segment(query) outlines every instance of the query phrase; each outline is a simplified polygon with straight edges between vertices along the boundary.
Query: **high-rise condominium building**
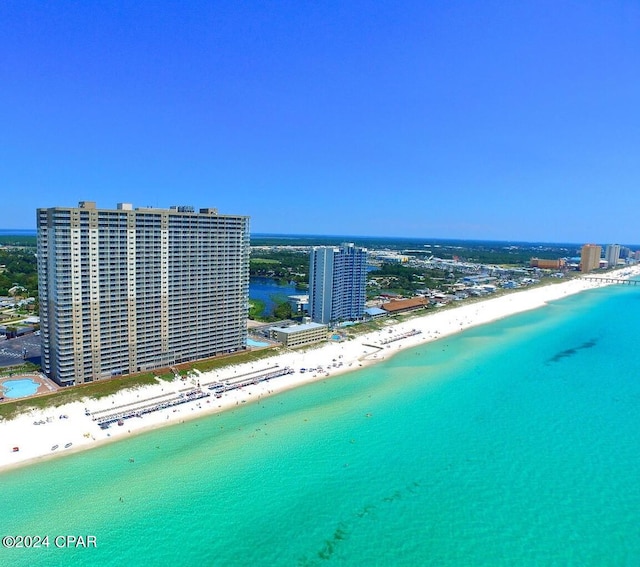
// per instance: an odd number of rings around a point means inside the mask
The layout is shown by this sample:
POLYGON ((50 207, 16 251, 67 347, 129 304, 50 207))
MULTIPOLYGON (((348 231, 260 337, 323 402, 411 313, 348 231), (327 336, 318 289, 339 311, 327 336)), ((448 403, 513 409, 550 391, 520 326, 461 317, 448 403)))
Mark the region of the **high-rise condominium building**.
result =
POLYGON ((615 268, 620 258, 621 252, 621 246, 617 244, 611 244, 606 246, 605 253, 605 258, 608 264, 608 268, 615 268))
POLYGON ((601 246, 592 244, 586 244, 582 247, 581 254, 581 272, 589 272, 595 269, 598 269, 600 264, 601 250, 601 246))
POLYGON ((316 247, 311 252, 310 258, 309 295, 309 310, 311 318, 314 322, 325 324, 343 320, 355 320, 363 317, 366 295, 366 278, 367 250, 356 246, 352 243, 345 243, 338 247, 316 247))
POLYGON ((116 375, 127 374, 232 352, 245 347, 249 273, 249 218, 245 216, 220 215, 215 209, 201 209, 198 213, 191 207, 172 207, 168 209, 135 208, 128 204, 119 204, 116 210, 97 209, 94 202, 81 202, 78 208, 57 207, 37 210, 38 246, 38 269, 42 346, 42 365, 46 374, 62 385, 82 383, 116 375))

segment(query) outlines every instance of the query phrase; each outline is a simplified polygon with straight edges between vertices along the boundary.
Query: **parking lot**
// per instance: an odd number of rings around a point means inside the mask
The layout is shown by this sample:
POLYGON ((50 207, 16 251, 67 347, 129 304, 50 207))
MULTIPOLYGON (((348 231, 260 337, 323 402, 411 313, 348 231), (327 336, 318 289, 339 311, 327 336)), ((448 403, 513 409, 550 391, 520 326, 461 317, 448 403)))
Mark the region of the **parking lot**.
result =
POLYGON ((30 333, 19 337, 10 339, 6 339, 4 335, 0 336, 0 367, 14 366, 20 364, 25 360, 39 365, 41 353, 41 336, 30 333))

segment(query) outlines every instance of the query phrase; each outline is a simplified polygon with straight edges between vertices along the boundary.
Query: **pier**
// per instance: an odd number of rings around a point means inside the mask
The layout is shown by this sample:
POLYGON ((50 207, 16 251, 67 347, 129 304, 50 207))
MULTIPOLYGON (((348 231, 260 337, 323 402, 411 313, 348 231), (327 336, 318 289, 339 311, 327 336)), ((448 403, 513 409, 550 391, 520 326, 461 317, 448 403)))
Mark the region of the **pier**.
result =
POLYGON ((585 280, 599 282, 610 284, 620 284, 634 286, 640 285, 640 280, 635 280, 619 278, 614 277, 598 276, 582 276, 585 280))

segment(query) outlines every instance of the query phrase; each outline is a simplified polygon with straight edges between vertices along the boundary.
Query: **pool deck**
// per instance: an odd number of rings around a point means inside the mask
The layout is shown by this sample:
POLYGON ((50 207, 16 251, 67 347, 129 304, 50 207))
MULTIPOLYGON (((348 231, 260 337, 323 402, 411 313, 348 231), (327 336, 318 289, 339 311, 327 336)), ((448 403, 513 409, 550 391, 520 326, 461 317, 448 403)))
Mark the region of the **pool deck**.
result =
POLYGON ((0 388, 0 403, 3 403, 17 401, 44 394, 49 394, 57 391, 61 388, 52 381, 40 374, 36 373, 17 373, 11 376, 4 376, 0 378, 0 387, 4 382, 18 380, 29 379, 37 383, 38 387, 35 393, 29 396, 13 398, 4 396, 4 390, 0 388))

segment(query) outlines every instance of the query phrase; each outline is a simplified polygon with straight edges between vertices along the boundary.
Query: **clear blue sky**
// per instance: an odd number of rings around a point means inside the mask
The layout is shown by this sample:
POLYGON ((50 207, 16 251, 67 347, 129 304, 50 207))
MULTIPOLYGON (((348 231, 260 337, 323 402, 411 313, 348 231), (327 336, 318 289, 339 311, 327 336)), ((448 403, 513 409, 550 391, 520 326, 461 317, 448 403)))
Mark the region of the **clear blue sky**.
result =
POLYGON ((35 228, 35 207, 76 206, 79 200, 94 200, 105 209, 121 202, 160 207, 182 204, 217 207, 221 213, 251 215, 252 232, 402 236, 547 241, 640 243, 640 2, 635 0, 437 1, 214 1, 57 1, 2 0, 0 8, 0 228, 35 228))

